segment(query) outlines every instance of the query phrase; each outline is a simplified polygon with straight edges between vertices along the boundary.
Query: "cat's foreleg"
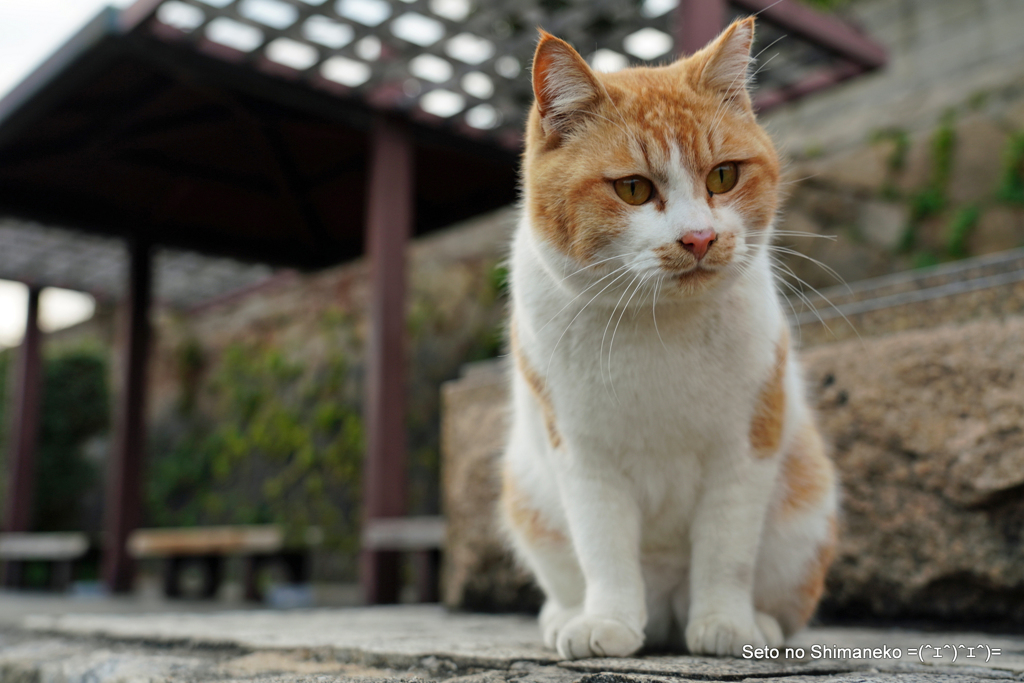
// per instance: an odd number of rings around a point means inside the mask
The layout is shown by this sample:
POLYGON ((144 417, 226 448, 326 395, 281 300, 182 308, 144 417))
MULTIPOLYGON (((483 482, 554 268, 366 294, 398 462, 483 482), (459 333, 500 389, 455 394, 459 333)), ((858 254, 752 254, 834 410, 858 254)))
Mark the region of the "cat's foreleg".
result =
POLYGON ((775 458, 757 458, 746 448, 738 448, 730 453, 708 459, 703 489, 691 527, 692 554, 689 613, 685 634, 686 645, 691 653, 741 656, 743 645, 761 646, 782 644, 781 630, 772 618, 755 612, 753 594, 756 561, 777 468, 775 458))
POLYGON ((556 491, 538 488, 536 471, 531 472, 531 463, 535 462, 528 447, 514 441, 507 453, 502 479, 501 509, 505 530, 519 560, 528 567, 546 597, 539 619, 545 645, 555 649, 557 634, 568 621, 582 611, 584 592, 584 580, 566 529, 565 521, 552 513, 550 502, 558 499, 556 491), (521 469, 517 474, 511 462, 518 462, 521 469), (548 507, 541 504, 542 500, 548 500, 548 507))
POLYGON ((561 656, 568 658, 600 656, 626 656, 638 650, 644 643, 644 628, 647 620, 644 584, 640 561, 640 509, 623 482, 610 468, 574 461, 571 473, 561 478, 562 494, 574 547, 585 581, 585 599, 582 613, 568 621, 557 635, 557 649, 561 656))
POLYGON ((574 554, 571 542, 563 536, 545 536, 537 533, 536 528, 520 526, 512 531, 519 556, 530 569, 545 595, 545 602, 539 616, 539 623, 545 645, 550 648, 556 648, 558 635, 567 623, 583 611, 584 580, 574 554))

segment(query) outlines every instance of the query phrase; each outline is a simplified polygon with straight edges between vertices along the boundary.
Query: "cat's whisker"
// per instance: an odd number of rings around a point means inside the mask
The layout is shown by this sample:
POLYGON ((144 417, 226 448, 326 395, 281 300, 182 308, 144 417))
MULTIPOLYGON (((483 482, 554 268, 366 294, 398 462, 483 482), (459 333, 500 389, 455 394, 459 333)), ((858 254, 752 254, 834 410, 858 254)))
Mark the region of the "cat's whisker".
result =
POLYGON ((801 182, 812 179, 820 175, 820 173, 816 173, 800 178, 791 180, 781 181, 779 186, 785 186, 794 185, 801 182))
POLYGON ((770 63, 773 59, 777 57, 780 53, 775 53, 761 64, 755 71, 748 76, 748 83, 770 63))
POLYGON ((826 235, 802 231, 787 231, 775 231, 775 235, 787 237, 807 237, 812 238, 825 239, 833 242, 837 240, 837 235, 826 235))
POLYGON ((611 370, 613 346, 615 337, 623 316, 636 293, 641 289, 652 275, 645 276, 634 289, 632 293, 625 303, 614 328, 612 334, 609 344, 608 366, 609 376, 609 380, 613 396, 618 404, 617 392, 615 391, 614 382, 611 370))
MULTIPOLYGON (((646 289, 643 295, 634 309, 632 318, 635 320, 639 312, 643 307, 651 292, 646 289)), ((657 274, 655 271, 646 277, 643 284, 646 288, 646 283, 650 283, 657 274)))
MULTIPOLYGON (((806 296, 791 284, 783 279, 781 275, 779 277, 779 282, 788 288, 801 302, 802 307, 809 307, 810 305, 806 296)), ((818 311, 812 307, 809 308, 815 315, 826 330, 834 337, 837 337, 830 327, 823 319, 818 311)), ((802 325, 799 333, 802 338, 802 325)), ((790 297, 786 297, 788 301, 790 297)))
MULTIPOLYGON (((648 298, 651 300, 652 309, 656 302, 656 297, 658 288, 660 284, 660 275, 656 274, 650 279, 650 293, 645 297, 644 304, 648 298)), ((644 306, 638 306, 638 312, 644 306)))
POLYGON ((624 259, 631 256, 641 253, 640 251, 636 251, 623 254, 618 254, 601 260, 578 269, 572 273, 565 275, 560 282, 563 282, 569 278, 574 276, 584 271, 607 262, 620 258, 624 259))
POLYGON ((768 256, 773 272, 780 276, 789 275, 793 277, 797 277, 794 272, 789 266, 789 265, 780 259, 769 254, 768 256))
POLYGON ((797 237, 805 237, 826 239, 832 241, 836 241, 838 235, 826 235, 805 231, 783 230, 755 230, 745 233, 749 236, 758 236, 767 235, 797 237))
POLYGON ((751 16, 757 16, 783 2, 783 0, 776 0, 776 2, 770 5, 765 7, 758 11, 751 16))
POLYGON ((796 287, 791 283, 787 281, 780 275, 778 281, 784 285, 799 298, 803 301, 803 302, 811 311, 817 317, 819 321, 834 338, 838 338, 828 324, 824 320, 817 309, 810 301, 806 294, 796 287))
MULTIPOLYGON (((780 292, 781 297, 790 310, 794 324, 796 323, 797 315, 791 299, 780 292)), ((802 326, 797 326, 798 342, 798 346, 802 344, 802 326)), ((769 255, 768 258, 775 263, 780 263, 773 257, 769 255)), ((781 280, 781 274, 779 277, 774 279, 781 280)), ((773 271, 774 273, 774 266, 773 271)))
POLYGON ((555 313, 549 321, 542 326, 538 331, 545 329, 552 322, 567 308, 573 304, 578 299, 583 296, 586 292, 595 287, 608 278, 621 271, 627 270, 630 264, 624 264, 598 280, 583 290, 575 297, 563 306, 560 310, 555 313))
POLYGON ((831 267, 817 259, 790 248, 777 245, 767 245, 767 248, 774 251, 791 255, 803 258, 817 265, 828 273, 844 286, 848 292, 852 294, 852 290, 849 285, 841 275, 831 267))
MULTIPOLYGON (((610 274, 609 276, 621 271, 617 277, 610 282, 602 289, 590 299, 570 321, 559 337, 554 346, 548 361, 545 375, 550 376, 550 367, 556 351, 562 339, 572 325, 593 301, 597 299, 600 295, 619 280, 628 275, 630 271, 626 270, 625 266, 610 274)), ((595 283, 594 287, 599 283, 595 283)), ((562 310, 564 310, 564 306, 562 310)), ((557 317, 557 313, 555 317, 557 317)), ((550 324, 550 320, 548 324, 550 324)))
MULTIPOLYGON (((820 291, 799 277, 787 266, 783 264, 790 275, 803 286, 808 288, 829 305, 850 327, 858 338, 863 344, 863 339, 856 328, 846 315, 829 299, 823 295, 820 291)), ((817 312, 817 308, 813 306, 809 300, 807 302, 815 312, 824 325, 824 322, 821 317, 817 312)))
POLYGON ((664 283, 664 278, 659 278, 657 284, 657 289, 654 295, 652 305, 652 316, 656 332, 660 342, 666 352, 670 352, 660 332, 657 322, 656 314, 657 298, 660 293, 664 283))
MULTIPOLYGON (((603 352, 608 330, 611 324, 612 319, 619 306, 634 283, 642 276, 638 272, 631 281, 626 286, 612 310, 602 336, 599 352, 599 366, 602 376, 602 382, 604 377, 603 366, 603 352)), ((611 380, 610 369, 609 364, 609 384, 611 380)))
MULTIPOLYGON (((755 55, 753 57, 751 61, 756 61, 761 55, 780 41, 788 37, 788 34, 783 34, 763 48, 755 55)), ((783 0, 779 0, 780 2, 783 0)))

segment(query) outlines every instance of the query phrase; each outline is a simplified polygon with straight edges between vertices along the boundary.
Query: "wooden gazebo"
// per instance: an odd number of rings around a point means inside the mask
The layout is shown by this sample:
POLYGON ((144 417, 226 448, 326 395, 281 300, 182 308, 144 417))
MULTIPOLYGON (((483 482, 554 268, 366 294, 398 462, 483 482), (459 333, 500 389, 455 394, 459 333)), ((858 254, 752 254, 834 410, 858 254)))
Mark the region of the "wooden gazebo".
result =
MULTIPOLYGON (((527 71, 537 25, 573 41, 608 69, 631 62, 657 62, 701 47, 737 14, 761 13, 760 46, 775 49, 773 68, 759 76, 758 106, 769 108, 885 64, 885 52, 852 27, 788 0, 672 0, 624 3, 607 0, 526 1, 510 6, 488 0, 140 0, 124 11, 105 10, 0 102, 0 214, 126 239, 130 247, 124 382, 117 395, 116 429, 108 479, 104 579, 115 592, 129 589, 132 573, 124 542, 140 521, 152 249, 158 245, 300 269, 316 269, 367 254, 372 265, 371 334, 367 371, 368 449, 364 499, 366 520, 401 516, 405 511, 405 470, 403 337, 405 277, 404 246, 412 237, 514 201, 520 126, 531 96, 527 71)), ((38 282, 33 284, 18 383, 5 520, 7 531, 28 531, 39 382, 38 282)), ((400 580, 394 553, 366 552, 363 581, 368 602, 395 601, 400 580)))

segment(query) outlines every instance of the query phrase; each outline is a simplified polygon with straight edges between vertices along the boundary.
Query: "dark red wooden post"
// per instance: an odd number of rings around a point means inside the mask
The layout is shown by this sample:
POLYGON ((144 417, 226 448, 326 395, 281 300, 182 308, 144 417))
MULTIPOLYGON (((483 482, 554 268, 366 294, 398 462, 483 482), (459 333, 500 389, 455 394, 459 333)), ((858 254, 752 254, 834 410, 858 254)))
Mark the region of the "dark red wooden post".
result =
POLYGON ((150 337, 149 313, 151 294, 151 249, 148 242, 137 240, 131 243, 128 290, 122 342, 125 356, 117 408, 113 451, 108 468, 103 569, 103 578, 112 592, 129 592, 132 586, 133 564, 127 553, 126 542, 129 535, 142 521, 142 473, 145 445, 145 421, 146 375, 150 337))
MULTIPOLYGON (((363 508, 364 523, 377 518, 402 516, 406 511, 405 356, 405 300, 406 274, 405 250, 412 231, 413 211, 413 146, 408 131, 398 122, 381 117, 376 121, 371 139, 367 209, 366 238, 371 280, 370 309, 371 326, 367 359, 366 427, 367 447, 364 469, 363 508)), ((365 600, 369 604, 397 602, 401 585, 399 552, 364 550, 361 560, 361 580, 365 600)))
MULTIPOLYGON (((8 485, 3 522, 4 532, 31 532, 34 492, 35 456, 39 430, 39 419, 41 396, 41 334, 38 323, 40 288, 30 286, 28 294, 26 325, 15 371, 14 403, 10 423, 10 437, 8 443, 8 485)), ((3 584, 14 587, 19 583, 19 563, 9 562, 4 564, 3 584)))
POLYGON ((726 17, 726 0, 680 0, 675 17, 676 50, 679 55, 688 55, 702 48, 720 33, 723 28, 726 17))

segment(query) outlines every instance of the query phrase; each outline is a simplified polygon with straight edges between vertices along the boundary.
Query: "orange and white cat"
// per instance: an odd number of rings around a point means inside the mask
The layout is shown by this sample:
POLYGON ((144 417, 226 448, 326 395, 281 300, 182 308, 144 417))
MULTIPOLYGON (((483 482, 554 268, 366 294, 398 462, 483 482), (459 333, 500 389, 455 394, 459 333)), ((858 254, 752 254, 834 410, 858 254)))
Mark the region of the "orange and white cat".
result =
POLYGON ((569 44, 542 32, 533 67, 534 106, 529 117, 523 167, 523 215, 514 239, 511 268, 512 425, 503 464, 502 515, 517 556, 532 570, 547 598, 539 619, 546 644, 568 658, 629 655, 643 646, 686 646, 691 653, 741 654, 743 646, 779 645, 813 615, 834 550, 837 484, 807 401, 767 254, 779 198, 779 161, 770 139, 756 121, 746 86, 755 21, 751 18, 733 24, 705 49, 668 66, 595 74, 569 44))

